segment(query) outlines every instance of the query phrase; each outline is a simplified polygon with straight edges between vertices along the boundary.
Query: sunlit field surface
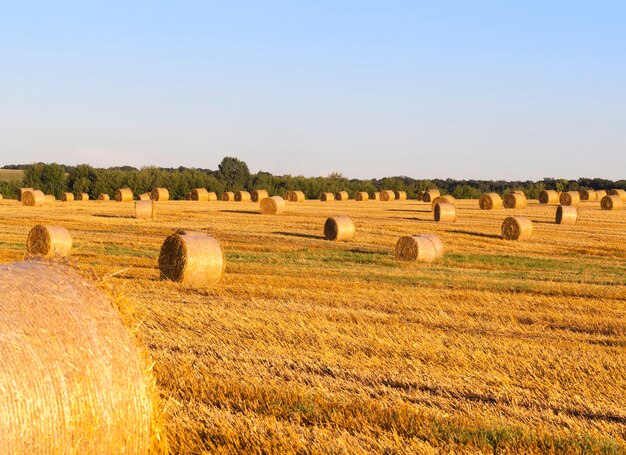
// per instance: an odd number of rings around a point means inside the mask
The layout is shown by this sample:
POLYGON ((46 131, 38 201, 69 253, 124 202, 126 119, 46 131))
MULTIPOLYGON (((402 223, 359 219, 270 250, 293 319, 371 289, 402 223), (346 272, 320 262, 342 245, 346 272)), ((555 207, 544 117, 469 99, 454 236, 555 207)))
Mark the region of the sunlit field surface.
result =
POLYGON ((320 202, 288 203, 285 215, 258 215, 258 203, 158 202, 156 221, 132 219, 134 204, 98 201, 61 203, 35 208, 0 200, 0 263, 24 258, 27 233, 35 223, 66 226, 74 238, 74 258, 82 268, 92 268, 130 299, 126 317, 151 357, 164 401, 168 442, 173 452, 274 453, 431 453, 588 452, 623 453, 626 449, 626 211, 601 211, 599 202, 581 202, 577 226, 554 225, 555 206, 542 206, 531 200, 527 209, 480 211, 476 200, 458 201, 456 223, 435 224, 429 204, 418 202, 320 202), (157 260, 162 241, 178 227, 204 231, 220 240, 227 261, 224 281, 212 288, 194 289, 159 279, 157 260), (435 232, 445 242, 445 258, 432 264, 398 263, 392 250, 399 236, 435 232), (357 224, 357 236, 353 242, 333 243, 321 238, 327 216, 349 214, 357 224), (532 240, 524 242, 500 240, 501 220, 512 214, 529 216, 535 224, 532 240))

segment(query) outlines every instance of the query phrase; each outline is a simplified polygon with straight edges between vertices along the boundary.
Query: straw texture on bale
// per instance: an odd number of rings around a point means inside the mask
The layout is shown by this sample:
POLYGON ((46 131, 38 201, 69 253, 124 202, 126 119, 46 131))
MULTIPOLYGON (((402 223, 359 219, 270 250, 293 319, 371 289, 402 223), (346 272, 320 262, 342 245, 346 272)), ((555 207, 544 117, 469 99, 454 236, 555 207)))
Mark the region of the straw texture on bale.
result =
POLYGON ((29 188, 23 187, 25 188, 19 188, 18 195, 18 201, 21 202, 23 197, 23 194, 27 191, 34 191, 34 188, 29 188))
POLYGON ((510 209, 524 209, 527 205, 527 200, 524 194, 520 194, 519 192, 513 192, 506 195, 503 200, 503 204, 505 208, 510 209))
POLYGON ((552 190, 542 190, 539 194, 538 198, 540 203, 543 204, 558 204, 559 202, 559 196, 560 196, 559 192, 552 190))
POLYGON ((159 268, 162 279, 188 284, 194 286, 204 286, 218 283, 222 279, 224 264, 224 259, 222 250, 218 241, 209 235, 195 232, 189 233, 185 230, 185 234, 176 233, 167 237, 161 248, 159 258, 159 268))
POLYGON ((254 202, 260 202, 264 199, 269 197, 269 195, 268 191, 264 190, 253 190, 251 194, 251 201, 254 202))
POLYGON ((356 228, 352 220, 349 216, 334 216, 327 219, 324 226, 324 235, 326 240, 341 241, 348 241, 354 239, 356 228))
POLYGON ((456 200, 453 196, 449 195, 444 195, 446 196, 439 196, 435 198, 431 201, 431 208, 434 210, 435 205, 438 203, 445 203, 456 204, 456 200))
POLYGON ((570 192, 565 192, 561 193, 560 198, 560 203, 561 205, 572 206, 578 205, 580 202, 580 195, 578 191, 568 191, 570 192))
POLYGON ((76 200, 81 201, 88 201, 89 199, 89 194, 87 193, 80 193, 76 196, 76 200))
POLYGON ((44 194, 45 202, 49 204, 55 202, 56 200, 55 196, 53 195, 45 195, 44 194))
POLYGON ((439 222, 454 222, 456 219, 456 213, 455 206, 453 203, 437 202, 434 207, 434 221, 439 222))
POLYGON ((141 201, 147 201, 151 200, 151 193, 143 193, 138 196, 138 200, 141 201))
POLYGON ((369 199, 369 195, 367 192, 363 192, 359 191, 361 192, 357 192, 355 196, 356 201, 368 201, 369 199))
POLYGON ((508 240, 524 240, 528 239, 532 236, 533 226, 531 220, 526 217, 521 216, 517 217, 506 217, 502 224, 501 229, 503 239, 508 240))
POLYGON ((285 203, 284 199, 280 196, 271 196, 263 199, 260 204, 260 210, 262 214, 268 214, 273 215, 283 213, 285 209, 285 203))
POLYGON ((374 192, 372 195, 372 200, 379 201, 380 201, 380 192, 374 192))
POLYGON ((340 201, 344 201, 349 200, 349 193, 345 191, 341 191, 336 194, 336 200, 340 201))
POLYGON ((135 201, 135 219, 152 219, 156 218, 156 205, 154 200, 142 200, 138 201, 135 201))
POLYGON ((499 194, 495 193, 485 193, 480 196, 479 201, 479 206, 481 210, 493 210, 501 208, 503 203, 502 199, 499 194))
POLYGON ((576 224, 577 220, 577 208, 573 206, 567 206, 559 205, 556 211, 555 220, 556 224, 572 225, 576 224))
POLYGON ((207 189, 205 188, 196 188, 191 191, 192 192, 187 193, 189 194, 189 199, 187 200, 201 201, 205 201, 203 202, 209 201, 209 193, 207 189))
POLYGON ((0 356, 2 363, 0 374, 0 452, 15 454, 73 454, 120 453, 147 454, 151 449, 152 406, 144 374, 143 362, 134 343, 116 311, 111 300, 75 271, 62 264, 44 261, 27 261, 0 265, 0 290, 2 297, 0 308, 0 356))
POLYGON ((397 200, 407 200, 407 195, 405 191, 395 191, 394 193, 396 201, 397 200))
POLYGON ((380 200, 383 201, 391 201, 395 200, 395 192, 390 190, 384 190, 380 191, 380 200))
POLYGON ((169 199, 169 191, 165 188, 159 188, 157 187, 152 190, 150 194, 150 198, 155 201, 168 201, 169 199))
POLYGON ((120 189, 116 190, 115 195, 115 200, 118 202, 132 202, 134 198, 133 191, 129 188, 122 188, 124 189, 120 189))
POLYGON ((27 238, 26 246, 28 254, 41 256, 46 258, 50 258, 58 256, 65 257, 70 255, 72 248, 72 239, 70 233, 65 227, 57 226, 52 226, 36 225, 30 231, 27 238))
POLYGON ((619 197, 623 202, 626 202, 626 190, 620 189, 612 189, 607 192, 607 195, 615 195, 619 197))
POLYGON ((623 209, 624 203, 618 195, 605 195, 601 200, 601 209, 606 210, 618 210, 623 209))
POLYGON ((594 190, 590 189, 589 190, 585 189, 579 192, 581 201, 594 201, 598 200, 598 195, 594 190))
POLYGON ((429 262, 433 262, 437 257, 437 252, 435 248, 435 245, 432 240, 423 236, 417 235, 415 236, 404 236, 399 238, 395 247, 395 255, 396 259, 404 261, 429 262))
POLYGON ((603 197, 607 195, 607 191, 603 190, 596 190, 597 200, 601 200, 603 197))
POLYGON ((334 193, 326 192, 321 194, 320 199, 322 201, 334 201, 335 199, 334 193))
POLYGON ((517 194, 525 196, 525 195, 524 191, 520 190, 514 190, 510 192, 516 194, 517 194))
POLYGON ((436 198, 440 196, 440 191, 435 189, 432 189, 425 191, 421 199, 425 202, 431 202, 436 198))
POLYGON ((287 194, 287 200, 290 202, 303 202, 306 198, 304 192, 300 191, 289 191, 287 194))
POLYGON ((424 237, 428 239, 432 242, 435 249, 436 259, 443 257, 444 253, 444 248, 443 243, 439 237, 435 234, 420 234, 421 237, 424 237))
POLYGON ((110 199, 110 198, 109 194, 104 193, 100 193, 102 194, 99 194, 98 199, 100 201, 109 201, 110 199))
POLYGON ((222 200, 231 202, 235 200, 235 193, 233 192, 224 192, 222 195, 222 200))
POLYGON ((234 200, 238 202, 251 202, 251 196, 249 192, 245 191, 236 191, 234 200))
POLYGON ((22 204, 25 206, 35 207, 44 205, 46 201, 44 193, 38 190, 26 190, 22 195, 22 204))
POLYGON ((184 199, 188 201, 192 200, 192 192, 190 191, 186 193, 184 199))
POLYGON ((70 202, 74 201, 74 196, 73 194, 68 192, 65 192, 61 194, 61 201, 64 202, 70 202))

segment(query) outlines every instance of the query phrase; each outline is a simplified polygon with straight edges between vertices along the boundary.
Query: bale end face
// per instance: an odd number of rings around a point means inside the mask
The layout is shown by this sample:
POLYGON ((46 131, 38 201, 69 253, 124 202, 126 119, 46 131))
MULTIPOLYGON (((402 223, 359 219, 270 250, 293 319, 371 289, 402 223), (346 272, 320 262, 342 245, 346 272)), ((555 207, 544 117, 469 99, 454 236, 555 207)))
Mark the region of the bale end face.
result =
POLYGON ((47 258, 51 258, 56 256, 65 257, 71 255, 72 245, 72 239, 70 233, 66 228, 59 226, 53 226, 35 225, 28 234, 26 246, 28 254, 41 256, 47 258))
POLYGON ((356 229, 352 219, 348 216, 334 216, 327 219, 324 226, 324 235, 326 240, 337 241, 348 241, 353 239, 355 235, 356 229))
POLYGON ((174 281, 195 286, 206 286, 218 283, 222 279, 224 264, 224 259, 221 247, 216 239, 207 235, 198 235, 194 233, 181 234, 177 233, 166 238, 161 248, 159 259, 159 267, 161 279, 174 281))
POLYGON ((531 220, 526 217, 518 216, 520 217, 507 217, 503 222, 501 228, 503 240, 526 240, 531 238, 533 229, 531 220))

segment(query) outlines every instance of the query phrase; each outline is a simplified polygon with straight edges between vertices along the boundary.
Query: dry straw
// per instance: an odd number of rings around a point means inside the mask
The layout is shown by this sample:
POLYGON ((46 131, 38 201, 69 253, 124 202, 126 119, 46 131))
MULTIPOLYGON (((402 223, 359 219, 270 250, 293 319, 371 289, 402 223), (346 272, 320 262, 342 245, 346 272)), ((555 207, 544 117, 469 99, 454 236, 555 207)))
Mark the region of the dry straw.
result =
POLYGON ((233 192, 224 192, 222 195, 222 200, 224 201, 231 202, 235 200, 235 193, 233 192))
POLYGON ((320 199, 322 201, 334 201, 335 199, 334 193, 326 192, 321 194, 320 199))
POLYGON ((479 201, 479 206, 481 210, 491 210, 500 209, 503 203, 502 199, 499 194, 495 193, 485 193, 480 196, 479 201))
POLYGON ((27 261, 0 265, 0 288, 2 292, 0 311, 0 356, 2 363, 0 376, 0 438, 2 453, 23 454, 40 454, 151 453, 152 407, 142 361, 137 348, 116 311, 112 301, 75 271, 62 264, 45 261, 27 261))
POLYGON ((432 242, 435 249, 436 259, 443 257, 444 253, 444 248, 443 243, 439 237, 435 234, 420 234, 421 237, 424 237, 428 239, 432 242))
POLYGON ((68 192, 65 192, 61 194, 61 201, 64 202, 70 202, 74 201, 74 196, 72 193, 68 192))
POLYGON ((607 195, 602 198, 601 203, 601 209, 606 210, 618 210, 623 209, 624 203, 619 196, 615 195, 607 195))
POLYGON ((590 189, 584 189, 579 192, 580 194, 580 200, 583 201, 594 201, 598 200, 598 195, 594 190, 590 189))
POLYGON ((379 201, 380 201, 380 192, 374 192, 372 195, 372 200, 379 201))
POLYGON ((395 191, 394 194, 396 200, 407 200, 407 193, 404 191, 395 191))
POLYGON ((607 192, 607 195, 615 195, 619 197, 622 201, 622 202, 626 202, 626 190, 620 189, 612 189, 607 192))
POLYGON ((141 201, 150 201, 151 199, 151 193, 143 193, 138 196, 138 200, 141 201))
POLYGON ((503 203, 504 207, 508 209, 524 209, 527 205, 527 200, 524 194, 520 192, 512 192, 504 196, 503 203))
POLYGON ((552 190, 542 190, 539 194, 538 198, 540 203, 543 204, 558 204, 559 202, 560 193, 556 191, 552 190))
POLYGON ((55 196, 53 195, 44 195, 45 203, 50 204, 55 202, 56 200, 55 196))
POLYGON ((70 255, 72 248, 72 239, 70 234, 66 228, 59 226, 52 226, 36 225, 30 231, 27 238, 26 246, 28 254, 42 256, 46 258, 51 258, 57 256, 65 257, 70 255))
POLYGON ((575 225, 577 221, 577 208, 573 206, 569 206, 559 205, 556 211, 555 220, 556 224, 575 225))
POLYGON ((238 202, 251 202, 251 196, 249 192, 245 191, 237 191, 235 194, 234 200, 238 202))
POLYGON ((161 202, 170 200, 169 199, 169 191, 165 188, 161 188, 157 187, 152 190, 150 194, 150 198, 155 201, 161 201, 161 202))
POLYGON ((223 253, 219 243, 216 239, 206 234, 195 232, 180 231, 167 237, 161 248, 159 258, 159 268, 162 279, 188 284, 194 286, 205 286, 218 283, 222 279, 224 264, 223 253))
POLYGON ((384 190, 380 191, 380 200, 383 201, 391 201, 395 200, 395 192, 390 190, 384 190))
POLYGON ((209 201, 209 193, 207 189, 205 188, 195 188, 191 192, 187 193, 189 194, 189 198, 188 200, 200 201, 204 202, 209 201))
POLYGON ((154 200, 141 200, 139 201, 135 201, 135 219, 156 219, 156 205, 154 200))
POLYGON ((0 201, 3 200, 3 196, 4 195, 0 194, 0 201))
POLYGON ((324 235, 326 240, 341 241, 348 241, 354 239, 356 228, 352 220, 349 216, 334 216, 327 219, 324 226, 324 235))
POLYGON ((261 213, 273 215, 283 213, 285 209, 285 203, 284 199, 280 196, 265 197, 260 203, 260 209, 261 213))
POLYGON ((435 205, 438 203, 445 203, 456 204, 456 200, 453 196, 449 195, 445 195, 443 196, 439 196, 435 198, 431 201, 431 209, 435 210, 434 209, 435 205))
POLYGON ((571 191, 567 192, 561 193, 560 198, 560 203, 561 205, 572 206, 578 205, 580 202, 580 195, 578 191, 571 191))
POLYGON ((368 201, 369 199, 369 194, 366 192, 359 191, 361 192, 357 192, 355 197, 356 201, 368 201))
POLYGON ((18 201, 21 202, 22 202, 23 196, 26 191, 34 191, 34 189, 33 188, 29 188, 23 187, 25 188, 19 188, 18 195, 18 201))
POLYGON ((434 207, 434 221, 439 222, 454 222, 456 219, 456 213, 455 206, 453 203, 437 202, 434 207))
POLYGON ((260 202, 264 199, 269 197, 269 195, 268 191, 262 189, 260 190, 256 190, 252 191, 251 196, 251 201, 254 202, 260 202))
POLYGON ((76 198, 76 200, 81 201, 88 201, 89 199, 89 194, 87 193, 79 193, 76 198))
POLYGON ((596 190, 597 200, 601 200, 603 197, 607 195, 607 191, 603 190, 596 190))
POLYGON ((501 229, 503 239, 508 240, 524 240, 528 239, 532 236, 533 226, 530 219, 522 216, 514 217, 506 217, 502 224, 501 229))
POLYGON ((335 196, 337 201, 344 201, 349 200, 349 193, 346 191, 340 191, 335 196))
POLYGON ((398 239, 395 248, 395 255, 396 259, 404 261, 427 262, 432 262, 443 254, 443 248, 440 240, 422 235, 416 235, 414 236, 405 236, 398 239), (439 253, 435 244, 441 245, 439 253))
POLYGON ((118 202, 132 202, 134 198, 133 191, 129 188, 122 188, 124 189, 120 189, 116 190, 115 195, 115 200, 118 202))
POLYGON ((290 202, 303 202, 306 198, 304 192, 300 191, 289 191, 287 194, 287 200, 290 202))
POLYGON ((430 190, 425 191, 421 199, 425 202, 431 202, 436 198, 440 196, 440 194, 439 190, 434 189, 430 189, 430 190))
POLYGON ((102 193, 98 195, 98 200, 101 201, 109 201, 110 199, 110 198, 109 194, 103 193, 102 193))
POLYGON ((46 201, 44 193, 38 190, 28 190, 23 192, 22 197, 22 204, 25 206, 36 207, 44 205, 46 201))

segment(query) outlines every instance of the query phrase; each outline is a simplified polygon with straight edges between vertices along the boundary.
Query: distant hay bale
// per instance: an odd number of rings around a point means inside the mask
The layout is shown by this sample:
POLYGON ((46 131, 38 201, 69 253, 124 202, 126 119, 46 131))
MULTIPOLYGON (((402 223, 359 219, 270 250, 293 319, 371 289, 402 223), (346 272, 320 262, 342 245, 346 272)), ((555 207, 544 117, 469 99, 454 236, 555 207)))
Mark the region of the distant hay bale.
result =
POLYGON ((135 201, 135 219, 156 219, 156 205, 154 200, 141 200, 139 201, 135 201))
POLYGON ((394 195, 396 200, 407 200, 407 193, 404 191, 394 191, 394 195))
POLYGON ((576 207, 572 206, 567 206, 559 205, 556 211, 555 220, 556 224, 572 225, 576 224, 577 220, 577 211, 576 207))
POLYGON ((360 191, 356 193, 355 198, 356 201, 368 201, 369 199, 369 194, 366 192, 360 191))
POLYGON ((3 200, 3 196, 4 195, 0 194, 0 201, 3 200))
POLYGON ((571 191, 567 192, 561 193, 560 198, 560 203, 561 205, 572 206, 578 205, 580 202, 580 195, 578 191, 571 191))
POLYGON ((395 192, 390 190, 384 190, 380 191, 380 200, 383 201, 391 201, 395 200, 395 192))
POLYGON ((121 189, 117 189, 115 193, 115 197, 114 197, 117 202, 132 202, 134 198, 133 191, 129 188, 125 188, 121 189))
POLYGON ((109 201, 110 199, 110 198, 109 194, 104 193, 100 193, 98 196, 98 200, 101 201, 109 201))
POLYGON ((435 249, 436 259, 443 257, 444 253, 444 248, 443 243, 439 237, 435 234, 421 234, 418 236, 424 237, 428 239, 432 242, 435 249))
POLYGON ((618 195, 605 195, 601 200, 601 210, 618 210, 623 209, 624 203, 618 195))
POLYGON ((334 201, 335 199, 334 193, 326 192, 321 194, 320 199, 322 201, 334 201))
POLYGON ((431 201, 431 209, 435 210, 434 209, 435 205, 438 203, 445 203, 456 204, 457 200, 451 195, 445 195, 443 196, 439 196, 435 198, 431 201))
POLYGON ((512 190, 511 193, 517 194, 525 196, 525 192, 521 190, 512 190))
POLYGON ((168 201, 169 199, 169 191, 165 188, 155 188, 151 191, 150 196, 150 198, 155 201, 159 201, 161 202, 168 201))
POLYGON ((423 193, 422 200, 425 202, 431 202, 436 198, 440 196, 440 194, 439 190, 433 189, 429 189, 431 190, 428 190, 423 193))
POLYGON ((454 222, 456 219, 456 213, 455 206, 453 203, 437 202, 434 207, 434 221, 439 222, 454 222))
POLYGON ((503 239, 508 240, 524 240, 528 239, 532 236, 533 226, 531 221, 529 218, 521 216, 515 217, 511 216, 504 219, 501 229, 503 239))
POLYGON ((251 201, 254 202, 260 202, 264 199, 269 197, 269 195, 268 191, 264 190, 255 190, 251 192, 251 201))
POLYGON ((0 288, 3 292, 0 312, 0 357, 2 364, 0 371, 0 439, 3 453, 26 454, 149 453, 151 449, 152 404, 146 383, 145 369, 137 348, 110 299, 98 290, 96 286, 72 269, 59 263, 44 261, 26 261, 0 265, 0 288))
POLYGON ((190 191, 186 193, 184 199, 185 200, 189 201, 192 200, 192 192, 190 191))
POLYGON ((25 190, 22 195, 22 204, 25 206, 36 207, 41 206, 45 204, 45 197, 44 193, 38 190, 25 190))
POLYGON ((89 194, 87 193, 78 193, 76 197, 76 200, 79 201, 88 201, 89 199, 89 194))
POLYGON ((65 227, 57 226, 52 226, 36 225, 29 232, 26 245, 28 254, 37 255, 47 258, 51 258, 57 256, 65 257, 71 255, 72 245, 72 239, 70 233, 65 227))
POLYGON ((205 188, 195 188, 190 192, 189 193, 189 200, 197 201, 202 202, 208 202, 209 200, 209 193, 207 189, 205 188))
POLYGON ((141 201, 150 201, 151 199, 151 193, 143 193, 138 196, 138 200, 141 201))
POLYGON ((285 203, 284 199, 280 196, 273 196, 271 197, 267 197, 261 200, 260 206, 260 210, 262 214, 269 214, 273 215, 283 213, 285 209, 285 203))
POLYGON ((327 219, 324 226, 324 235, 326 240, 339 241, 348 241, 354 239, 356 228, 352 220, 349 216, 334 216, 327 219))
POLYGON ((399 238, 395 247, 395 255, 396 259, 404 261, 427 262, 432 262, 438 258, 437 252, 433 240, 427 237, 419 235, 413 236, 404 236, 399 238))
POLYGON ((216 192, 209 192, 208 195, 208 201, 211 202, 216 202, 218 199, 216 192))
POLYGON ((300 191, 289 191, 287 194, 287 200, 290 202, 303 202, 306 198, 304 192, 300 191))
POLYGON ((349 193, 346 191, 341 191, 337 193, 335 197, 337 201, 344 201, 349 200, 349 193))
POLYGON ((234 200, 238 202, 251 202, 251 196, 249 192, 245 191, 237 191, 235 194, 234 200))
POLYGON ((597 200, 601 200, 603 197, 607 195, 607 192, 604 190, 596 190, 597 200))
POLYGON ((56 200, 55 196, 50 194, 51 195, 44 195, 45 201, 45 203, 50 204, 55 202, 56 200))
POLYGON ((524 194, 520 192, 511 192, 504 196, 503 203, 504 207, 508 209, 524 209, 527 205, 527 200, 524 194))
POLYGON ((622 202, 626 202, 626 191, 622 189, 610 189, 612 190, 608 190, 607 195, 615 195, 619 197, 622 201, 622 202))
POLYGON ((235 193, 233 192, 223 192, 222 196, 222 200, 224 201, 231 202, 235 200, 235 193))
POLYGON ((425 192, 423 190, 419 190, 421 191, 418 191, 417 196, 417 200, 419 201, 423 201, 423 197, 425 192))
POLYGON ((72 193, 68 192, 65 192, 61 194, 61 201, 64 202, 70 202, 74 201, 74 196, 72 193))
POLYGON ((498 193, 485 193, 480 196, 479 201, 479 206, 481 210, 493 210, 500 209, 503 203, 502 199, 498 193))
POLYGON ((219 242, 214 238, 206 234, 185 232, 185 234, 176 233, 167 237, 161 248, 159 258, 159 268, 162 279, 188 284, 194 286, 205 286, 218 283, 222 278, 224 266, 224 257, 219 242))
POLYGON ((540 203, 543 204, 558 204, 559 202, 560 193, 556 191, 552 190, 542 190, 539 194, 538 198, 540 203))
POLYGON ((18 193, 18 202, 22 202, 23 194, 27 191, 34 191, 34 189, 29 187, 30 188, 22 187, 24 188, 19 188, 18 193))
POLYGON ((594 190, 590 189, 584 189, 579 192, 581 201, 594 201, 598 200, 598 196, 597 194, 594 190))
POLYGON ((372 195, 372 200, 379 201, 380 201, 380 192, 374 192, 372 195))

